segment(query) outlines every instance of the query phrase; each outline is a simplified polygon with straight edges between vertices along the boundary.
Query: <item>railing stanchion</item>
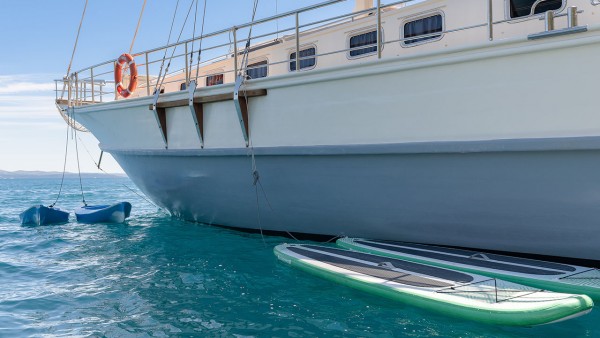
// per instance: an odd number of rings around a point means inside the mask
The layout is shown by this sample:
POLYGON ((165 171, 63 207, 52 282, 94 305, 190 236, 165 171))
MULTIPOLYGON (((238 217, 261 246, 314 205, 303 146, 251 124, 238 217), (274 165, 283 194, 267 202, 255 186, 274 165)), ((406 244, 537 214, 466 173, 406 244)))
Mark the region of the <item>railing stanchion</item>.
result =
POLYGON ((63 78, 63 82, 66 79, 68 81, 67 84, 67 89, 68 99, 67 106, 70 107, 72 103, 72 90, 71 81, 72 75, 68 75, 65 77, 67 78, 63 78))
POLYGON ((235 27, 232 28, 233 42, 234 62, 234 78, 237 77, 238 73, 238 60, 237 41, 237 28, 235 27))
POLYGON ((79 86, 78 77, 78 73, 75 73, 75 105, 78 106, 79 104, 79 86))
POLYGON ((91 100, 93 104, 95 101, 95 92, 94 75, 93 68, 90 68, 91 86, 91 100))
MULTIPOLYGON (((116 101, 118 98, 117 84, 115 80, 114 87, 114 100, 116 101)), ((113 63, 114 68, 115 70, 117 66, 117 62, 115 60, 113 63)))
POLYGON ((300 45, 299 18, 299 12, 295 12, 295 17, 296 25, 295 29, 296 35, 296 71, 300 71, 300 45))
POLYGON ((488 32, 488 37, 489 41, 493 41, 493 0, 488 0, 488 20, 487 24, 488 32))
POLYGON ((190 79, 189 77, 190 69, 188 69, 188 57, 189 59, 188 52, 188 44, 186 41, 185 46, 185 70, 186 86, 188 86, 190 79))
POLYGON ((381 34, 382 30, 381 13, 381 0, 377 0, 377 30, 376 34, 377 40, 377 54, 379 59, 381 59, 382 55, 382 38, 381 34))
POLYGON ((146 81, 147 95, 150 96, 150 84, 149 65, 149 61, 148 52, 146 52, 145 55, 145 61, 146 77, 146 81))

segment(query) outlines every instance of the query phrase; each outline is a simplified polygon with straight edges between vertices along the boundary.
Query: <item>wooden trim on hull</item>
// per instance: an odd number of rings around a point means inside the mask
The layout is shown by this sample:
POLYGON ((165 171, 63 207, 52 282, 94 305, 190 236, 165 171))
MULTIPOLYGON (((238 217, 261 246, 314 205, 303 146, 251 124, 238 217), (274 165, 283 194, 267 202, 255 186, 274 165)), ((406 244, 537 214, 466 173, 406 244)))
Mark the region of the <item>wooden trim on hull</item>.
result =
MULTIPOLYGON (((229 93, 215 95, 203 96, 194 97, 194 104, 200 104, 227 101, 233 100, 233 92, 229 93)), ((169 108, 180 107, 189 105, 188 99, 178 99, 180 100, 166 101, 159 101, 157 104, 157 108, 169 108)), ((267 96, 267 89, 258 89, 256 90, 249 90, 242 92, 244 93, 243 97, 248 98, 252 97, 267 96)), ((149 110, 153 110, 153 106, 149 104, 149 110)))

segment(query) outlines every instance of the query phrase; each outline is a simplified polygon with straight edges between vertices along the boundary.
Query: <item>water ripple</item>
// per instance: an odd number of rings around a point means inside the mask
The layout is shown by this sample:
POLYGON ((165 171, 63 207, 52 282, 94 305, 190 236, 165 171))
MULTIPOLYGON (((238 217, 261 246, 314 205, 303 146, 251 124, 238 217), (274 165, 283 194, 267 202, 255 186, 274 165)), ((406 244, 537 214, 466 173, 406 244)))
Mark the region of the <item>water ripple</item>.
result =
MULTIPOLYGON (((340 286, 303 273, 277 261, 272 252, 274 246, 283 242, 283 238, 252 235, 176 220, 127 191, 121 184, 131 182, 118 180, 95 180, 86 184, 90 198, 99 202, 130 200, 135 205, 131 219, 124 225, 86 225, 73 222, 57 226, 23 227, 18 224, 18 213, 54 194, 56 186, 43 180, 0 181, 0 200, 6 207, 0 210, 0 336, 109 337, 235 336, 240 337, 287 336, 436 337, 458 336, 467 337, 572 336, 600 336, 597 313, 561 323, 528 329, 497 327, 457 320, 340 286)), ((68 211, 80 205, 76 182, 67 182, 65 199, 59 203, 68 211)))

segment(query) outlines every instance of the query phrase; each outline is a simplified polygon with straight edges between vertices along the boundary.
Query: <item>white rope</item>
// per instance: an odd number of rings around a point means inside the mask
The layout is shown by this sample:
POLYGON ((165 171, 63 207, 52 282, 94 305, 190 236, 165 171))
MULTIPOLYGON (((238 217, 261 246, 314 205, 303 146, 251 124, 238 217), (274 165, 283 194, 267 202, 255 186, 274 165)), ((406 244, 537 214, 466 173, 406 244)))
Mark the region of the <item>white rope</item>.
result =
POLYGON ((138 32, 141 22, 144 11, 147 1, 148 0, 144 0, 144 1, 140 14, 135 32, 130 46, 129 53, 130 54, 131 54, 138 32))
MULTIPOLYGON (((82 15, 78 29, 75 42, 74 45, 71 58, 68 67, 66 74, 68 77, 71 69, 77 47, 81 29, 82 25, 85 15, 88 3, 88 0, 86 0, 83 11, 82 15)), ((63 83, 63 87, 61 95, 61 101, 64 97, 64 94, 66 89, 66 85, 67 84, 63 83)))

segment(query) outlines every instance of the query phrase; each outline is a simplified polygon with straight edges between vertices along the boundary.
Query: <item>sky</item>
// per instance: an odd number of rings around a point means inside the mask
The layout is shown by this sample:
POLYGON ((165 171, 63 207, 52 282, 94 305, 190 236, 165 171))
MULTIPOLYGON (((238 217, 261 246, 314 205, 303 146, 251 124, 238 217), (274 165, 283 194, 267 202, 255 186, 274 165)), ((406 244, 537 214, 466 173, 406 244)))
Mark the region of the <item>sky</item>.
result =
MULTIPOLYGON (((2 48, 0 55, 0 170, 63 171, 65 145, 69 136, 67 171, 77 172, 73 135, 67 136, 67 127, 55 108, 55 89, 54 80, 62 78, 66 73, 86 0, 0 0, 0 44, 2 48)), ((78 70, 115 58, 129 50, 144 0, 89 0, 71 70, 78 70)), ((161 46, 166 44, 177 0, 148 0, 133 50, 138 52, 161 46)), ((253 0, 207 0, 205 32, 210 32, 249 22, 252 16, 253 0)), ((78 133, 80 166, 82 172, 99 172, 93 161, 98 161, 100 153, 97 140, 89 133, 78 133)), ((259 0, 257 19, 326 1, 321 0, 259 0)), ((349 0, 311 14, 318 16, 350 11, 354 4, 354 0, 349 0)), ((179 0, 179 8, 173 30, 178 33, 181 29, 186 12, 193 0, 179 0)), ((119 173, 123 171, 112 157, 104 155, 101 166, 106 172, 119 173)), ((182 34, 182 39, 192 38, 192 26, 189 22, 182 34)), ((199 16, 205 0, 199 0, 199 16)), ((283 27, 286 22, 278 22, 283 27)))

